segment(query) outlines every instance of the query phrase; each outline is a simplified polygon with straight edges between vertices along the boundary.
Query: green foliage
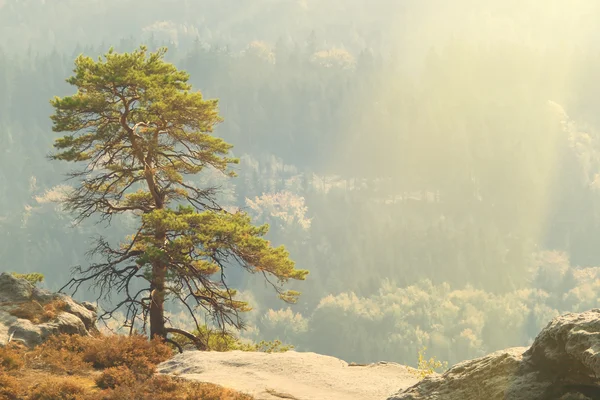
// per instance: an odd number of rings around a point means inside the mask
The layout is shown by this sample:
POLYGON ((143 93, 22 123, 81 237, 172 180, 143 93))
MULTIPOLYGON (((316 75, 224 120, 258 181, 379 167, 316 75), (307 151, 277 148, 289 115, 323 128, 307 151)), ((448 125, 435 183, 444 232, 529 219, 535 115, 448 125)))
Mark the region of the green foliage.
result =
MULTIPOLYGON (((207 343, 207 350, 222 352, 237 350, 253 352, 263 352, 270 353, 285 352, 294 348, 294 346, 283 344, 280 340, 266 341, 263 340, 258 343, 243 341, 232 333, 221 330, 215 330, 205 325, 201 325, 200 330, 196 330, 192 333, 200 338, 204 338, 204 342, 207 343)), ((178 344, 190 345, 192 344, 190 340, 178 334, 172 336, 178 344)))
MULTIPOLYGON (((294 269, 294 262, 289 259, 289 254, 282 245, 274 249, 268 241, 262 238, 268 231, 268 225, 256 227, 251 224, 250 217, 243 213, 214 212, 214 211, 195 212, 192 207, 180 207, 176 210, 159 210, 143 215, 142 220, 144 228, 135 249, 143 251, 143 255, 136 260, 137 264, 141 266, 151 265, 168 257, 170 265, 183 266, 189 270, 175 269, 171 275, 174 280, 181 276, 199 276, 207 278, 223 269, 222 260, 215 254, 230 254, 242 263, 244 267, 253 273, 259 272, 272 274, 278 278, 281 283, 291 279, 303 280, 308 272, 294 269), (171 238, 167 247, 156 241, 156 232, 164 232, 171 238), (186 249, 195 249, 191 253, 186 249)), ((246 303, 231 299, 236 291, 229 289, 222 291, 207 285, 202 289, 198 289, 197 295, 217 299, 225 309, 244 311, 250 310, 246 303)), ((295 302, 299 292, 289 290, 284 292, 279 292, 280 297, 287 302, 295 302)))
POLYGON ((37 284, 43 282, 45 278, 43 274, 39 273, 30 273, 22 274, 14 272, 10 273, 15 277, 19 279, 24 279, 26 280, 34 286, 37 286, 37 284))
POLYGON ((250 310, 246 303, 235 299, 236 290, 228 287, 223 270, 228 265, 235 264, 252 273, 259 272, 276 278, 279 285, 272 285, 284 301, 295 302, 300 292, 292 290, 284 291, 280 286, 290 279, 304 280, 308 271, 297 270, 284 247, 273 247, 263 237, 268 231, 268 225, 253 227, 249 216, 240 211, 233 213, 225 211, 218 201, 216 188, 198 186, 188 181, 189 177, 207 170, 229 177, 236 176, 230 165, 239 161, 229 156, 231 145, 211 134, 215 125, 221 122, 216 100, 205 100, 200 92, 192 92, 188 73, 164 61, 166 47, 148 55, 145 45, 130 53, 117 53, 112 50, 97 60, 81 55, 76 59, 74 73, 66 82, 77 88, 76 94, 51 100, 55 113, 51 116, 54 132, 68 133, 54 142, 55 152, 50 159, 81 163, 84 168, 72 174, 79 180, 79 186, 67 194, 63 204, 81 221, 94 216, 110 221, 114 215, 132 212, 138 219, 138 231, 116 249, 100 238, 91 254, 101 254, 106 261, 85 268, 77 267, 70 285, 75 288, 92 281, 106 298, 115 290, 126 297, 107 316, 120 307, 126 308, 126 321, 150 320, 150 334, 166 338, 164 301, 174 300, 184 304, 191 314, 200 308, 211 314, 220 326, 231 325, 243 327, 238 313, 250 310), (146 286, 141 290, 132 288, 140 284, 146 286))
POLYGON ((576 273, 574 286, 562 285, 560 291, 549 293, 536 289, 518 290, 501 294, 494 294, 468 286, 456 288, 444 283, 437 285, 426 279, 414 285, 402 286, 392 281, 383 281, 377 293, 369 296, 361 296, 347 292, 323 297, 314 309, 300 313, 269 310, 258 317, 254 324, 260 327, 260 336, 265 339, 279 338, 284 341, 296 344, 301 351, 312 351, 362 363, 390 360, 407 364, 414 358, 415 348, 427 347, 429 354, 454 364, 465 359, 476 358, 497 350, 513 346, 517 343, 528 345, 545 325, 562 310, 566 311, 572 309, 583 310, 592 308, 598 286, 596 277, 600 277, 600 267, 576 273), (553 304, 559 304, 559 309, 554 308, 553 304))
POLYGON ((272 353, 285 352, 293 349, 295 347, 292 345, 288 345, 284 344, 279 340, 269 341, 265 341, 263 340, 255 344, 251 344, 249 350, 243 349, 240 350, 249 351, 257 351, 261 352, 272 353))
MULTIPOLYGON (((228 168, 228 164, 236 164, 237 160, 226 156, 232 146, 209 134, 220 121, 217 109, 217 100, 204 100, 201 92, 192 92, 188 74, 163 60, 166 47, 147 55, 147 48, 142 46, 134 52, 119 54, 111 50, 96 62, 92 58, 81 55, 75 61, 75 74, 66 81, 77 88, 77 94, 63 98, 55 97, 51 102, 56 112, 51 116, 54 132, 74 132, 56 140, 54 146, 57 150, 52 159, 70 161, 84 161, 98 169, 105 169, 113 173, 100 180, 87 179, 78 193, 115 201, 120 204, 98 203, 98 212, 115 212, 129 210, 149 211, 149 200, 158 194, 152 190, 130 192, 125 190, 145 179, 147 173, 178 187, 170 189, 163 188, 162 197, 172 200, 183 199, 190 190, 183 182, 183 174, 195 174, 210 166, 229 175, 235 175, 228 168), (152 172, 143 169, 149 162, 153 166, 152 172), (179 146, 187 146, 188 152, 182 152, 179 146)), ((82 211, 83 204, 72 201, 68 203, 74 211, 82 211)), ((78 198, 75 193, 70 200, 78 198)), ((84 211, 84 218, 90 214, 84 211)))

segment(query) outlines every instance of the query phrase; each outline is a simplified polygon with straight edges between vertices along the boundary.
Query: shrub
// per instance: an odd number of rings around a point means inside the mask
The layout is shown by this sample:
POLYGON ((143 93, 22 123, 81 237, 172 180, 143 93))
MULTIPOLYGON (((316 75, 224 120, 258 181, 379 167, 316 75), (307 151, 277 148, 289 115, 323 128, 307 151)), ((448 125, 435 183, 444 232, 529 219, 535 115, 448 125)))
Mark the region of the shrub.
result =
POLYGON ((213 385, 187 381, 163 375, 152 376, 155 366, 172 355, 172 350, 158 339, 149 342, 144 335, 89 337, 62 334, 48 337, 47 341, 32 350, 18 349, 15 344, 0 349, 0 400, 28 399, 33 400, 202 400, 252 400, 252 397, 213 385), (24 363, 26 367, 39 369, 45 372, 31 374, 27 369, 12 376, 6 371, 22 368, 24 363), (90 373, 92 366, 106 369, 97 376, 90 373), (82 376, 59 377, 55 374, 66 374, 73 375, 82 373, 82 376))
POLYGON ((249 395, 233 391, 213 384, 203 383, 196 383, 191 385, 190 386, 187 395, 186 400, 190 400, 198 398, 205 400, 251 400, 254 398, 249 395), (199 397, 194 397, 196 395, 199 397))
POLYGON ((43 322, 51 320, 57 317, 57 315, 61 312, 66 309, 67 303, 61 299, 57 299, 43 305, 43 312, 42 316, 43 322))
POLYGON ((9 371, 21 369, 24 365, 23 356, 24 358, 24 352, 20 349, 13 345, 10 344, 4 347, 0 347, 0 369, 5 369, 3 370, 9 371))
MULTIPOLYGON (((295 347, 292 345, 286 345, 282 343, 282 342, 278 340, 272 341, 262 341, 256 344, 251 345, 251 350, 244 350, 247 351, 256 351, 270 353, 279 353, 289 351, 295 347)), ((243 350, 245 349, 240 349, 243 350)))
POLYGON ((432 357, 428 361, 425 356, 426 347, 422 347, 418 352, 418 364, 416 372, 415 372, 421 379, 436 372, 437 369, 441 369, 446 370, 448 366, 448 362, 442 362, 432 357))
POLYGON ((91 364, 84 361, 82 354, 78 353, 74 353, 64 349, 54 349, 50 348, 43 351, 38 351, 34 350, 35 354, 31 360, 29 365, 33 368, 43 370, 56 374, 65 374, 69 375, 78 374, 86 374, 91 368, 91 364))
POLYGON ((52 377, 30 389, 28 400, 83 400, 86 393, 90 391, 85 385, 78 381, 71 378, 60 378, 52 377))
POLYGON ((176 392, 185 386, 185 382, 180 379, 174 378, 169 376, 161 375, 156 375, 151 378, 146 384, 149 389, 152 389, 152 392, 161 393, 172 393, 176 392))
MULTIPOLYGON (((195 330, 191 333, 202 339, 202 340, 207 346, 206 350, 213 351, 223 352, 240 349, 241 341, 229 332, 224 332, 220 330, 215 330, 205 325, 200 327, 200 330, 195 330)), ((182 346, 188 346, 193 345, 192 341, 186 337, 175 333, 171 338, 182 346)))
MULTIPOLYGON (((275 352, 285 352, 294 348, 294 345, 284 345, 280 340, 270 341, 262 341, 258 343, 245 343, 231 333, 212 329, 206 326, 202 326, 200 331, 196 330, 192 334, 204 339, 207 344, 207 350, 212 351, 224 352, 236 350, 247 351, 257 351, 270 353, 275 352)), ((191 341, 181 335, 176 335, 172 336, 176 342, 182 345, 192 345, 191 341)))
POLYGON ((116 335, 90 339, 84 353, 84 360, 91 363, 96 368, 107 368, 121 366, 126 366, 138 376, 148 376, 153 375, 156 365, 170 358, 173 354, 170 347, 157 338, 149 341, 145 336, 135 334, 131 336, 116 335))
POLYGON ((93 338, 89 336, 83 336, 75 334, 61 334, 59 335, 53 335, 49 337, 42 345, 43 347, 57 349, 63 349, 70 352, 77 353, 84 353, 88 347, 93 338))
POLYGON ((35 286, 39 283, 44 281, 45 278, 43 274, 39 273, 30 273, 22 274, 14 272, 10 273, 16 278, 20 279, 24 279, 26 280, 34 286, 35 286))
POLYGON ((9 375, 0 368, 0 399, 5 400, 11 400, 19 398, 19 391, 20 385, 16 378, 9 375))
POLYGON ((118 386, 135 386, 137 381, 136 376, 128 367, 124 366, 120 366, 116 367, 112 367, 105 369, 102 373, 96 380, 97 386, 103 389, 113 389, 118 386))
POLYGON ((254 400, 251 396, 233 391, 216 385, 197 382, 186 381, 181 379, 162 375, 157 375, 143 382, 138 380, 135 385, 131 386, 122 385, 109 390, 105 390, 95 395, 94 400, 194 400, 198 399, 207 400, 254 400))
POLYGON ((77 335, 73 335, 61 334, 62 335, 51 336, 42 344, 29 353, 26 361, 31 368, 46 370, 56 374, 67 374, 84 373, 91 369, 91 363, 85 361, 84 357, 84 353, 90 338, 77 335))
MULTIPOLYGON (((136 380, 130 384, 116 385, 111 389, 105 390, 95 396, 94 400, 151 400, 178 400, 187 399, 186 394, 187 390, 187 382, 180 382, 168 376, 156 376, 143 380, 136 380)), ((205 398, 199 395, 193 398, 203 399, 205 398)))
POLYGON ((66 302, 61 299, 56 299, 44 304, 42 304, 36 301, 26 302, 19 304, 17 308, 9 311, 10 314, 18 318, 26 319, 35 324, 43 323, 54 319, 66 306, 66 302))
POLYGON ((36 301, 26 302, 19 304, 16 308, 9 310, 9 313, 14 316, 21 319, 26 319, 36 324, 40 322, 39 316, 44 312, 44 308, 40 303, 36 301))
POLYGON ((55 373, 74 373, 78 371, 84 372, 92 367, 100 369, 122 366, 126 366, 138 376, 148 376, 152 375, 157 364, 166 360, 172 356, 172 351, 168 345, 164 344, 158 338, 150 341, 144 336, 140 335, 127 336, 119 335, 94 337, 63 334, 49 337, 47 341, 32 351, 30 365, 35 368, 49 370, 55 373))

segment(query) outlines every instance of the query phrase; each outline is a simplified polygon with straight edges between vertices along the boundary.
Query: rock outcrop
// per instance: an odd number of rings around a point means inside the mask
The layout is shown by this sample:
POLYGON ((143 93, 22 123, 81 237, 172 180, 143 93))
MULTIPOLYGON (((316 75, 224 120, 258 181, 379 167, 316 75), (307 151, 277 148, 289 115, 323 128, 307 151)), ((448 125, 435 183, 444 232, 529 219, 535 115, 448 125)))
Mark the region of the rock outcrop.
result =
POLYGON ((539 334, 530 348, 516 348, 499 351, 480 358, 459 363, 442 375, 429 376, 415 385, 388 398, 388 400, 564 400, 587 400, 600 399, 600 308, 582 313, 569 313, 555 318, 539 334))
POLYGON ((97 316, 95 307, 89 303, 78 303, 68 296, 63 294, 55 293, 35 287, 26 280, 17 278, 8 273, 0 273, 0 346, 12 341, 22 343, 29 347, 33 347, 43 342, 48 336, 62 333, 88 335, 98 331, 96 324, 97 316))
POLYGON ((240 351, 222 352, 202 352, 193 350, 184 352, 159 365, 158 369, 159 373, 176 375, 182 378, 221 385, 237 391, 249 394, 258 400, 279 400, 286 399, 309 400, 383 400, 391 393, 401 387, 408 387, 419 381, 414 369, 399 364, 382 362, 366 365, 353 365, 337 358, 309 352, 290 351, 282 353, 244 352, 240 351))

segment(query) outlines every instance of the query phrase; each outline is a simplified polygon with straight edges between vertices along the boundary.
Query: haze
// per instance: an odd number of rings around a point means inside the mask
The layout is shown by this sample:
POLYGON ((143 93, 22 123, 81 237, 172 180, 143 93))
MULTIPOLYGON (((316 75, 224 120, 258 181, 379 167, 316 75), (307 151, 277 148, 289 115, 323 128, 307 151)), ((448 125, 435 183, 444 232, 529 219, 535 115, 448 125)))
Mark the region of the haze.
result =
MULTIPOLYGON (((48 289, 58 290, 69 278, 70 266, 85 263, 91 237, 100 232, 117 241, 131 232, 125 217, 108 228, 90 221, 73 228, 72 217, 51 201, 60 197, 68 167, 45 159, 56 136, 51 130, 49 98, 72 93, 65 81, 78 54, 97 56, 109 50, 129 51, 145 42, 152 49, 166 44, 169 60, 190 73, 192 84, 208 98, 219 98, 224 121, 215 133, 234 145, 234 154, 242 159, 235 180, 208 174, 198 178, 224 185, 223 201, 230 207, 244 207, 258 222, 271 224, 270 240, 286 246, 299 267, 310 270, 309 280, 291 285, 303 293, 298 305, 282 306, 259 278, 231 270, 228 277, 256 307, 246 316, 248 339, 282 340, 302 351, 312 351, 356 362, 393 361, 414 366, 419 348, 427 346, 427 354, 452 363, 506 347, 525 346, 552 317, 567 311, 581 311, 596 307, 600 292, 600 152, 598 130, 600 123, 600 29, 597 23, 600 7, 598 1, 472 0, 152 0, 0 0, 0 254, 2 265, 21 272, 44 272, 48 289)), ((172 309, 173 318, 184 318, 180 310, 172 309)), ((79 299, 94 301, 91 291, 79 299)))

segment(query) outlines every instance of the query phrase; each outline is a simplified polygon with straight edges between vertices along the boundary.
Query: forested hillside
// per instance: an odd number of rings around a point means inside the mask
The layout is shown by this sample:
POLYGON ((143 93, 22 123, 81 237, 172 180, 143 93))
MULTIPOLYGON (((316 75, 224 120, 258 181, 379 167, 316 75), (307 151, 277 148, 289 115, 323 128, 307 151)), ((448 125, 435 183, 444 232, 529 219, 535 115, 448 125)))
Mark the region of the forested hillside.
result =
MULTIPOLYGON (((128 218, 113 221, 110 227, 90 221, 74 227, 72 218, 52 201, 60 199, 68 167, 46 159, 57 136, 51 130, 49 99, 71 93, 65 81, 79 52, 96 57, 112 47, 126 52, 145 42, 152 49, 168 45, 167 59, 191 74, 191 84, 208 98, 217 98, 224 121, 215 132, 234 146, 233 153, 242 159, 235 180, 207 172, 197 179, 224 186, 223 203, 246 209, 257 222, 271 225, 270 241, 285 245, 300 268, 311 271, 307 281, 291 285, 303 294, 298 304, 282 308, 260 279, 231 270, 227 277, 257 305, 247 316, 247 337, 284 340, 298 348, 360 362, 387 360, 412 364, 420 347, 427 346, 429 354, 452 363, 505 347, 526 345, 550 318, 564 311, 579 311, 596 307, 600 292, 600 135, 600 60, 596 29, 589 18, 598 7, 591 1, 577 1, 567 10, 554 1, 540 12, 532 1, 502 2, 457 1, 452 8, 442 1, 207 1, 166 0, 143 3, 137 1, 0 1, 0 269, 45 273, 48 287, 55 290, 68 281, 70 266, 85 263, 91 237, 100 232, 117 242, 130 232, 128 218)), ((92 292, 79 294, 82 300, 95 300, 92 292)))

